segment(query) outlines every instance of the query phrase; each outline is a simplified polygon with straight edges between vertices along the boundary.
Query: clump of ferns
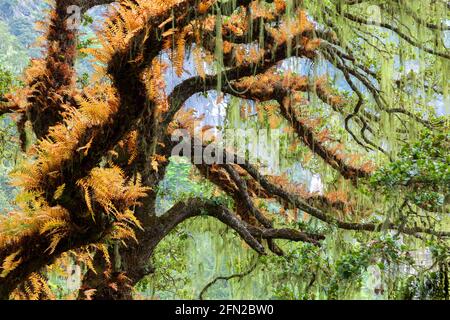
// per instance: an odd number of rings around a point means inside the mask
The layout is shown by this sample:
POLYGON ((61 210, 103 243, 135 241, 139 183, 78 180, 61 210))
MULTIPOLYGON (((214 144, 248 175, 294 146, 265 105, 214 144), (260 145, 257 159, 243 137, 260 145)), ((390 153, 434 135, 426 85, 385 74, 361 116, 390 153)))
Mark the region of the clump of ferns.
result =
POLYGON ((135 227, 143 229, 139 221, 135 216, 134 212, 130 209, 140 205, 139 199, 145 197, 150 188, 142 186, 140 175, 134 180, 127 180, 125 174, 121 168, 114 166, 110 168, 95 168, 87 178, 80 179, 77 184, 83 189, 86 205, 94 220, 96 215, 93 205, 93 200, 99 206, 105 214, 113 219, 113 227, 110 235, 110 239, 123 240, 131 238, 137 241, 134 230, 135 227))
MULTIPOLYGON (((110 168, 94 168, 89 176, 78 181, 78 185, 84 190, 86 204, 95 221, 96 213, 93 209, 92 202, 95 201, 104 213, 112 219, 112 227, 108 237, 113 240, 124 241, 131 238, 137 241, 134 228, 143 228, 131 209, 139 205, 139 199, 145 197, 150 188, 142 187, 140 177, 133 181, 127 180, 123 171, 117 167, 110 168)), ((50 207, 38 193, 25 191, 18 196, 20 206, 22 210, 0 217, 0 245, 18 242, 18 250, 12 253, 3 261, 0 276, 4 277, 20 265, 22 259, 19 239, 27 235, 39 234, 49 239, 49 246, 46 250, 47 254, 52 254, 61 240, 74 231, 72 227, 71 218, 67 210, 60 206, 50 207)), ((56 198, 64 191, 64 185, 58 187, 55 193, 56 198)))

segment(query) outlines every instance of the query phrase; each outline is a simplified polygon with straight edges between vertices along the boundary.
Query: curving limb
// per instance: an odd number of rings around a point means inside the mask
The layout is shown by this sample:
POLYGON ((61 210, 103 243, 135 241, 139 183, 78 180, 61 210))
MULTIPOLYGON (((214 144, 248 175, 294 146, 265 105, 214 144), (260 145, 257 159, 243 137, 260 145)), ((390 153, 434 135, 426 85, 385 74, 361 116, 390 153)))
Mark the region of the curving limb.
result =
POLYGON ((203 300, 205 294, 208 290, 213 285, 220 280, 227 281, 237 278, 237 279, 241 279, 246 276, 250 274, 256 269, 258 263, 254 263, 249 269, 245 271, 240 273, 236 273, 228 276, 220 276, 216 277, 212 280, 206 284, 200 292, 199 296, 199 300, 203 300))

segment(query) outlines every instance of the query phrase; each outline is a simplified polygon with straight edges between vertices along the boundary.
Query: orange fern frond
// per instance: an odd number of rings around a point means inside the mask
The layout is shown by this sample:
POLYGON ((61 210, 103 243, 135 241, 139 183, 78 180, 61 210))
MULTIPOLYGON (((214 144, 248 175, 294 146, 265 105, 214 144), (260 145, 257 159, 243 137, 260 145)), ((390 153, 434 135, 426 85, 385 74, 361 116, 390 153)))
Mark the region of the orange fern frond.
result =
POLYGON ((21 249, 19 249, 19 250, 13 253, 6 257, 2 264, 2 271, 0 275, 0 278, 5 277, 12 271, 18 267, 22 260, 22 258, 17 256, 19 256, 21 252, 21 249))

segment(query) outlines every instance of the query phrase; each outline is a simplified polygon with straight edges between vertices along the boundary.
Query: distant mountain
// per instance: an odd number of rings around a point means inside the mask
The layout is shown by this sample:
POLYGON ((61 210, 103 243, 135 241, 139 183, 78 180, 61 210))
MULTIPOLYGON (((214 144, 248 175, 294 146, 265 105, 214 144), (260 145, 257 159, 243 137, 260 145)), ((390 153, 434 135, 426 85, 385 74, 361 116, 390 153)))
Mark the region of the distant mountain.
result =
POLYGON ((20 74, 25 66, 28 64, 29 58, 39 56, 41 52, 40 48, 33 47, 38 34, 35 28, 35 23, 43 17, 45 8, 49 6, 44 1, 32 0, 0 0, 0 66, 4 69, 8 70, 16 74, 20 74))
POLYGON ((9 26, 11 34, 17 37, 22 45, 29 45, 33 43, 35 37, 33 37, 36 33, 34 25, 37 20, 42 19, 45 8, 49 8, 45 1, 33 0, 0 0, 0 20, 4 22, 9 26))
POLYGON ((47 1, 37 0, 0 0, 0 10, 1 8, 0 17, 3 19, 14 19, 27 17, 31 17, 35 15, 39 15, 39 11, 48 6, 47 1))
MULTIPOLYGON (((34 46, 37 38, 40 34, 35 27, 36 22, 45 19, 46 15, 46 10, 50 7, 48 1, 36 0, 0 0, 0 68, 5 69, 16 74, 20 74, 28 63, 30 58, 42 56, 42 48, 34 46)), ((81 38, 94 37, 93 29, 99 27, 102 23, 105 7, 96 7, 89 11, 89 16, 93 17, 93 22, 92 26, 86 27, 82 27, 81 34, 81 38)), ((85 59, 77 63, 77 68, 80 74, 92 71, 85 59)))

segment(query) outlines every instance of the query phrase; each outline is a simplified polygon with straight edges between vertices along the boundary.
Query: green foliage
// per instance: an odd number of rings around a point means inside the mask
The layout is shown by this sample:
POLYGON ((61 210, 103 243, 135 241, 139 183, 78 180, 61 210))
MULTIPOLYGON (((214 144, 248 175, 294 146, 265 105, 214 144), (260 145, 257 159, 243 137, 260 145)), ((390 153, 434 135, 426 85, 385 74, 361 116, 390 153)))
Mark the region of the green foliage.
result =
POLYGON ((14 78, 12 74, 8 71, 1 68, 0 69, 0 96, 4 95, 4 94, 8 93, 13 84, 14 78))
POLYGON ((85 87, 89 84, 90 78, 88 73, 83 73, 82 75, 78 77, 77 82, 77 83, 81 88, 85 87))
POLYGON ((448 152, 450 145, 450 133, 438 133, 425 130, 415 144, 404 146, 399 155, 399 159, 383 168, 373 175, 372 182, 374 185, 381 184, 389 188, 393 188, 399 185, 405 185, 416 182, 430 184, 446 185, 450 180, 450 156, 448 152))
POLYGON ((145 277, 137 284, 135 288, 139 296, 152 299, 156 298, 161 299, 189 298, 189 287, 191 284, 191 279, 187 273, 184 254, 186 246, 186 241, 189 236, 188 231, 182 227, 178 227, 161 242, 156 249, 153 255, 152 260, 155 273, 150 276, 145 277))
POLYGON ((193 169, 192 165, 186 158, 176 157, 172 157, 166 171, 164 179, 158 186, 157 212, 162 213, 166 211, 177 202, 192 197, 196 197, 211 198, 213 191, 213 187, 210 183, 203 181, 199 182, 193 181, 191 173, 193 169))
MULTIPOLYGON (((20 151, 17 137, 18 135, 16 126, 9 116, 5 115, 0 117, 0 214, 13 208, 13 203, 14 195, 16 190, 9 185, 9 181, 8 174, 15 164, 15 162, 20 151)), ((17 84, 16 78, 10 71, 4 70, 0 66, 0 96, 11 91, 13 86, 17 84)))
POLYGON ((449 286, 449 265, 440 264, 438 271, 433 271, 422 276, 416 276, 414 275, 407 277, 399 287, 397 294, 397 298, 411 300, 409 299, 430 300, 446 300, 450 299, 449 286))
POLYGON ((448 197, 450 185, 450 156, 448 152, 450 145, 450 133, 425 130, 420 136, 417 142, 403 147, 397 160, 379 169, 371 178, 371 185, 377 189, 382 189, 389 192, 398 192, 399 189, 408 192, 412 192, 407 196, 415 205, 424 205, 431 208, 440 208, 444 205, 445 197, 448 197))

